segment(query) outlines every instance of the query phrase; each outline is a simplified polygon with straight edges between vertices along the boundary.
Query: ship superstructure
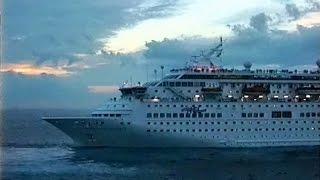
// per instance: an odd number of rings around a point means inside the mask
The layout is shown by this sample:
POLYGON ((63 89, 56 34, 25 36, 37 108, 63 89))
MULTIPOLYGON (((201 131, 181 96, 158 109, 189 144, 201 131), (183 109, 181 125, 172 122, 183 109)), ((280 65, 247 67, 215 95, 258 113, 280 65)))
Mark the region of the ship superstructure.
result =
POLYGON ((320 145, 320 60, 317 61, 318 70, 307 70, 300 71, 296 70, 258 69, 252 71, 250 62, 245 62, 243 70, 221 68, 212 63, 212 59, 219 58, 222 53, 222 38, 219 44, 214 48, 194 59, 184 68, 171 70, 170 74, 156 81, 148 82, 142 85, 120 87, 121 97, 112 100, 92 113, 90 117, 45 117, 44 119, 60 129, 72 138, 77 144, 89 146, 136 147, 252 147, 275 146, 307 146, 320 145))

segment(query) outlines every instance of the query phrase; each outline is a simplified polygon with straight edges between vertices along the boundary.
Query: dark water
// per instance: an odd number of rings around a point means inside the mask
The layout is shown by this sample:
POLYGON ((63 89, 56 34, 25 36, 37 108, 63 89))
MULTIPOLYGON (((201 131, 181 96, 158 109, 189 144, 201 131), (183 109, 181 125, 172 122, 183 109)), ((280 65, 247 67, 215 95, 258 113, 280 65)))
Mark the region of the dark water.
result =
POLYGON ((73 111, 48 110, 23 110, 5 111, 1 134, 2 139, 1 158, 0 162, 1 170, 1 179, 114 179, 231 179, 311 179, 320 180, 320 159, 319 155, 320 151, 319 147, 305 148, 275 148, 253 149, 156 149, 106 148, 76 148, 71 146, 72 142, 70 139, 50 125, 40 120, 40 116, 53 114, 64 115, 85 114, 90 111, 72 110, 73 111))

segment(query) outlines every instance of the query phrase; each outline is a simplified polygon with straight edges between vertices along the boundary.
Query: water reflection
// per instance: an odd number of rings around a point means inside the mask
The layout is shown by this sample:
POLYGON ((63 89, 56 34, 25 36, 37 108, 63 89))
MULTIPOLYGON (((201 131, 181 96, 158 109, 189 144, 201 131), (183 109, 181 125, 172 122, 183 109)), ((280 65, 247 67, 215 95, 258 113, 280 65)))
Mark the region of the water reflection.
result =
POLYGON ((73 153, 69 160, 75 163, 88 162, 102 163, 115 168, 131 169, 134 172, 132 177, 143 178, 152 178, 156 177, 162 179, 226 179, 319 179, 320 166, 319 147, 311 148, 278 148, 256 149, 137 149, 115 148, 72 148, 73 153))

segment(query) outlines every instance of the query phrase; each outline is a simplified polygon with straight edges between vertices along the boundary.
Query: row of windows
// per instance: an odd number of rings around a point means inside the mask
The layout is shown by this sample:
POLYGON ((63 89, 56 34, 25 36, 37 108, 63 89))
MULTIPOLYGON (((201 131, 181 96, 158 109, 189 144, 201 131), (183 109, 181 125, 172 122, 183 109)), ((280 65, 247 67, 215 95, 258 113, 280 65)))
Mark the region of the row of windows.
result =
POLYGON ((249 118, 255 117, 253 118, 259 118, 257 117, 263 118, 264 117, 264 113, 242 113, 242 117, 244 118, 248 117, 249 118))
MULTIPOLYGON (((238 106, 236 105, 228 105, 226 104, 222 106, 221 104, 215 105, 211 105, 213 104, 209 105, 208 104, 206 105, 192 105, 192 107, 214 107, 218 108, 223 107, 231 107, 235 108, 238 106)), ((308 105, 303 105, 293 104, 295 105, 288 104, 287 107, 317 107, 313 104, 310 105, 306 104, 308 105)), ((170 106, 169 104, 164 105, 160 104, 161 105, 155 104, 154 107, 178 107, 178 106, 174 104, 175 105, 170 106)), ((282 103, 280 106, 273 104, 275 105, 271 105, 268 104, 264 105, 264 107, 284 107, 284 106, 282 103)), ((180 105, 180 107, 189 107, 186 105, 180 105)), ((260 104, 256 107, 262 107, 263 105, 260 104)), ((242 104, 239 106, 242 108, 245 106, 242 104)), ((247 106, 249 107, 253 107, 251 103, 250 105, 247 106)), ((150 103, 149 105, 148 103, 147 107, 151 107, 150 103)), ((319 107, 320 107, 320 103, 319 105, 316 106, 319 107)))
POLYGON ((208 117, 215 118, 220 118, 222 117, 222 113, 203 113, 200 112, 196 113, 152 113, 147 113, 147 118, 179 118, 210 118, 208 117))
MULTIPOLYGON (((152 130, 148 129, 147 132, 178 132, 176 131, 183 132, 210 132, 208 131, 215 132, 228 132, 228 131, 232 132, 243 131, 241 132, 250 131, 248 132, 253 131, 297 131, 312 130, 316 130, 316 128, 312 127, 311 128, 307 127, 309 128, 260 128, 250 129, 252 128, 244 129, 246 128, 238 129, 181 129, 177 130, 177 129, 156 129, 152 130)), ((317 129, 319 130, 320 130, 320 128, 317 129)))
POLYGON ((165 82, 167 81, 160 83, 159 86, 161 86, 168 87, 166 86, 173 87, 190 87, 199 86, 203 87, 205 86, 205 82, 165 82))
MULTIPOLYGON (((246 75, 220 75, 222 74, 216 75, 200 74, 195 75, 185 74, 179 79, 241 79, 260 80, 319 80, 320 78, 316 76, 307 76, 297 75, 293 75, 289 77, 285 77, 279 76, 276 77, 272 76, 264 76, 246 75)), ((206 71, 206 72, 210 72, 210 70, 206 69, 207 70, 202 69, 201 71, 203 72, 206 71)), ((194 70, 197 72, 201 72, 199 71, 201 70, 194 70)))
POLYGON ((313 112, 309 112, 305 113, 300 113, 300 117, 317 117, 315 116, 320 117, 320 112, 317 113, 313 112))
POLYGON ((121 114, 92 114, 93 117, 121 117, 121 114))
POLYGON ((292 112, 290 111, 273 111, 272 114, 272 118, 292 118, 292 112))
MULTIPOLYGON (((244 124, 244 121, 238 122, 235 121, 231 122, 226 122, 228 121, 222 122, 219 121, 215 122, 214 121, 208 122, 200 122, 202 121, 196 122, 177 122, 173 121, 175 122, 147 122, 148 125, 152 125, 150 124, 157 125, 157 124, 164 125, 164 124, 171 125, 176 125, 178 124, 183 125, 183 124, 187 125, 192 124, 192 125, 199 124, 199 125, 203 124, 207 125, 208 124, 219 124, 217 125, 223 124, 227 125, 230 124, 234 124, 234 125, 238 123, 239 124, 244 124)), ((278 124, 276 123, 284 124, 284 121, 272 121, 273 124, 278 124)), ((316 121, 312 121, 308 122, 308 123, 312 124, 316 123, 316 121)), ((256 121, 256 124, 261 124, 261 122, 260 121, 256 121)), ((288 124, 291 124, 291 121, 287 121, 288 124)), ((307 124, 307 123, 307 121, 303 121, 304 124, 307 124)), ((300 123, 298 122, 300 121, 295 121, 296 124, 300 123)), ((320 121, 318 121, 317 120, 318 124, 320 124, 320 121)), ((252 124, 252 121, 248 122, 251 124, 252 124)), ((265 121, 266 125, 268 121, 265 121)), ((302 121, 301 122, 302 124, 302 121)))

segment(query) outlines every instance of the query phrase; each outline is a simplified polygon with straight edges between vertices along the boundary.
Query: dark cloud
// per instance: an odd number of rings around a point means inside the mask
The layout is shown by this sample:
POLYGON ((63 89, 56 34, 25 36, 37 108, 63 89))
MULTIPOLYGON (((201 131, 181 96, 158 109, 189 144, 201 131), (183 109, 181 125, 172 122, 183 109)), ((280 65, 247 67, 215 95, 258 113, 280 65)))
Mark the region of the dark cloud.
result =
POLYGON ((290 19, 290 21, 299 19, 300 18, 306 14, 311 12, 315 12, 320 11, 320 1, 316 0, 306 0, 305 3, 306 3, 306 7, 297 7, 297 5, 293 3, 289 3, 285 5, 285 7, 287 14, 293 19, 290 19))
POLYGON ((256 30, 260 32, 267 32, 268 30, 268 22, 271 21, 271 18, 264 13, 261 13, 256 15, 252 17, 251 16, 250 22, 250 26, 256 30))
POLYGON ((34 59, 37 65, 47 61, 57 61, 67 58, 71 58, 69 62, 75 62, 75 58, 71 54, 81 53, 92 54, 103 45, 96 39, 105 38, 113 35, 115 30, 132 25, 142 20, 155 17, 160 17, 165 16, 173 10, 177 1, 159 1, 154 5, 143 8, 144 0, 123 0, 115 1, 95 0, 97 1, 85 0, 80 1, 74 0, 70 0, 66 1, 60 0, 55 1, 45 0, 35 2, 30 0, 23 1, 17 0, 11 0, 5 3, 5 37, 6 41, 5 58, 8 63, 14 63, 34 59))
POLYGON ((301 13, 297 6, 295 5, 297 4, 286 4, 285 9, 286 7, 286 11, 289 16, 293 18, 293 20, 296 20, 300 18, 301 17, 301 13))
POLYGON ((309 6, 307 9, 307 10, 312 11, 319 11, 320 9, 320 1, 316 0, 306 0, 306 2, 309 6))

